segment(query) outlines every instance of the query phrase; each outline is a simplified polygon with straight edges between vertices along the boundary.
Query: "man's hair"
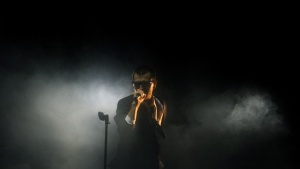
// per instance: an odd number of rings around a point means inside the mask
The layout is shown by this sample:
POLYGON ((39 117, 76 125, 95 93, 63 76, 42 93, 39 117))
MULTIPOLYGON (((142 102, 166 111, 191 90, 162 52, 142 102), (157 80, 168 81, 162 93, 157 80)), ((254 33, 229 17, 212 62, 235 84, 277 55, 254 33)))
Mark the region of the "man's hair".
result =
POLYGON ((137 75, 142 76, 146 74, 146 73, 150 73, 150 77, 154 80, 156 80, 156 73, 153 68, 147 65, 141 65, 135 69, 132 74, 132 80, 134 80, 134 74, 139 74, 137 75))

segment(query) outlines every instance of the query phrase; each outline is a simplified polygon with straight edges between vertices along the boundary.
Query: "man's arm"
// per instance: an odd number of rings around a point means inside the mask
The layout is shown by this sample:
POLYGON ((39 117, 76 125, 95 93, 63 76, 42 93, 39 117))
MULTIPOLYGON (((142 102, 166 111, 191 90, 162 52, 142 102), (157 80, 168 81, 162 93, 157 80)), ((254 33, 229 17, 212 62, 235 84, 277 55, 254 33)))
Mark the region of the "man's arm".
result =
POLYGON ((156 103, 157 101, 156 106, 157 107, 156 110, 157 108, 156 113, 156 120, 160 126, 161 126, 163 122, 166 118, 167 110, 167 106, 165 101, 164 100, 162 104, 161 101, 158 99, 156 99, 156 103))
POLYGON ((126 118, 124 119, 126 120, 128 124, 132 124, 133 126, 134 127, 136 123, 137 116, 137 112, 140 105, 140 104, 135 101, 134 100, 131 104, 131 107, 128 113, 127 114, 126 118))
POLYGON ((131 127, 131 125, 127 123, 125 119, 127 115, 127 113, 130 109, 130 108, 126 102, 126 100, 122 99, 123 100, 119 100, 117 104, 116 115, 114 117, 114 121, 116 122, 118 129, 127 128, 131 127))
POLYGON ((134 101, 128 98, 126 99, 119 100, 119 101, 117 105, 116 115, 115 115, 114 119, 119 129, 126 128, 130 128, 134 127, 135 123, 136 116, 139 105, 134 101))

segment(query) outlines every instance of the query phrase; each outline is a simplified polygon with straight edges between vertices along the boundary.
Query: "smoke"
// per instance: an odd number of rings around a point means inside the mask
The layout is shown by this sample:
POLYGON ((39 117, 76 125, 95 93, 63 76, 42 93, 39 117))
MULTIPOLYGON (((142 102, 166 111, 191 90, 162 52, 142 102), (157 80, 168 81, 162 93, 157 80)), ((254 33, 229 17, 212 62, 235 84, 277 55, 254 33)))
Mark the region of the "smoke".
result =
MULTIPOLYGON (((113 120, 118 100, 131 93, 131 81, 130 76, 134 66, 145 61, 141 59, 133 62, 134 59, 127 61, 120 56, 115 57, 120 53, 116 52, 113 56, 105 56, 91 47, 86 51, 94 51, 82 55, 90 57, 86 60, 81 60, 77 58, 79 63, 68 64, 54 59, 49 65, 46 58, 40 65, 40 60, 27 60, 23 57, 17 58, 27 62, 29 67, 20 67, 21 63, 16 64, 17 70, 7 73, 2 69, 0 88, 1 96, 0 100, 1 116, 1 168, 33 168, 54 169, 78 168, 82 169, 99 168, 103 167, 104 151, 105 123, 98 118, 99 111, 109 115, 110 121, 108 128, 108 163, 115 157, 118 140, 116 125, 113 120)), ((245 168, 292 168, 288 154, 291 147, 286 144, 285 136, 289 131, 285 124, 284 117, 279 113, 280 107, 274 102, 271 94, 253 87, 242 86, 238 89, 228 88, 225 92, 215 93, 213 88, 203 86, 190 80, 189 84, 198 85, 190 87, 187 93, 178 90, 181 84, 169 86, 159 82, 158 89, 164 96, 168 96, 168 117, 178 117, 178 124, 167 120, 166 131, 167 139, 162 142, 162 151, 165 164, 168 168, 177 169, 220 168, 224 169, 245 168)), ((165 82, 179 77, 168 77, 169 73, 175 71, 161 68, 167 76, 165 82)))
MULTIPOLYGON (((286 126, 283 118, 278 112, 278 108, 268 93, 252 88, 242 87, 241 89, 235 90, 230 89, 220 94, 208 94, 204 92, 203 95, 207 94, 206 100, 194 98, 190 99, 191 108, 186 107, 185 115, 189 123, 178 125, 169 125, 167 129, 168 139, 164 142, 165 146, 164 151, 167 162, 170 168, 174 169, 187 168, 191 169, 206 168, 262 168, 283 168, 290 165, 288 157, 287 159, 288 152, 284 152, 283 149, 287 148, 283 140, 288 132, 288 128, 286 126)), ((190 94, 188 98, 192 98, 194 94, 190 94)), ((198 91, 196 95, 202 95, 198 91)))
POLYGON ((225 120, 225 124, 228 125, 228 129, 239 132, 266 132, 266 130, 272 132, 278 132, 283 129, 282 127, 283 121, 279 114, 276 113, 277 108, 275 104, 271 102, 270 97, 260 94, 253 93, 252 95, 241 96, 243 97, 238 99, 230 113, 225 120))
MULTIPOLYGON (((116 75, 112 64, 111 70, 101 68, 91 65, 76 72, 64 71, 55 71, 55 69, 48 71, 36 71, 32 74, 22 73, 18 73, 2 76, 1 89, 1 119, 3 130, 2 140, 5 146, 1 152, 3 157, 1 165, 5 168, 43 168, 48 169, 85 168, 98 168, 103 166, 105 127, 105 123, 98 118, 99 111, 109 115, 110 119, 110 123, 108 127, 108 162, 114 157, 118 136, 116 132, 116 126, 113 120, 118 99, 130 94, 130 76, 126 77, 122 77, 122 72, 116 75)), ((125 69, 123 73, 129 73, 125 69)))
POLYGON ((201 124, 202 127, 206 128, 210 128, 212 130, 234 133, 251 132, 263 132, 268 131, 275 132, 279 132, 284 129, 284 126, 281 115, 277 111, 277 106, 272 100, 271 96, 264 92, 259 92, 254 89, 248 89, 239 89, 239 91, 230 91, 230 90, 218 95, 212 95, 208 100, 203 102, 200 106, 193 107, 193 114, 191 120, 192 123, 196 123, 201 124))
MULTIPOLYGON (((131 93, 130 75, 135 66, 144 63, 154 64, 159 71, 157 93, 167 97, 168 113, 166 127, 167 140, 162 140, 162 151, 166 169, 203 169, 294 168, 292 159, 296 141, 290 139, 290 131, 286 123, 284 115, 294 118, 294 112, 284 112, 274 99, 274 95, 269 91, 282 90, 280 99, 286 105, 294 105, 296 99, 295 91, 298 87, 295 82, 290 83, 295 76, 297 62, 290 58, 299 53, 294 50, 294 45, 287 44, 287 40, 278 34, 282 29, 273 34, 265 33, 275 31, 278 26, 277 17, 275 26, 267 27, 260 24, 253 32, 253 24, 246 24, 251 30, 236 30, 244 27, 240 25, 229 31, 225 31, 230 37, 224 36, 214 29, 206 31, 208 36, 202 36, 201 32, 185 24, 186 30, 164 25, 150 27, 146 26, 150 30, 145 30, 140 22, 133 29, 122 24, 115 25, 103 23, 103 19, 92 23, 80 23, 76 17, 75 25, 65 20, 56 25, 45 18, 46 23, 30 23, 27 19, 21 22, 13 20, 13 23, 1 24, 0 47, 0 158, 0 168, 9 169, 81 169, 103 168, 105 125, 98 117, 99 111, 109 115, 110 121, 108 128, 108 163, 115 156, 118 137, 116 126, 113 120, 118 99, 131 93), (269 86, 271 90, 265 91, 257 88, 241 85, 238 89, 227 84, 232 78, 234 83, 242 79, 246 81, 269 86), (223 92, 214 91, 218 86, 222 86, 223 92)), ((220 27, 210 24, 206 29, 220 27)), ((293 118, 292 122, 297 123, 293 118)))
MULTIPOLYGON (((24 73, 17 73, 4 76, 1 85, 1 125, 4 141, 2 151, 2 168, 43 168, 47 169, 84 168, 99 168, 103 167, 104 151, 105 123, 98 118, 99 111, 109 115, 110 121, 108 128, 108 163, 115 157, 118 140, 118 136, 115 123, 112 119, 115 113, 116 106, 119 99, 131 93, 130 78, 131 70, 127 69, 122 72, 117 71, 120 65, 110 64, 110 68, 97 64, 87 64, 76 71, 58 71, 54 69, 46 71, 36 71, 32 74, 24 73)), ((164 157, 165 165, 173 169, 187 168, 191 169, 206 168, 239 168, 247 166, 257 168, 280 168, 289 166, 286 149, 290 149, 284 143, 283 139, 288 130, 285 125, 284 119, 278 112, 278 107, 272 100, 272 96, 263 91, 259 91, 254 88, 229 89, 222 93, 210 93, 208 89, 199 87, 184 97, 189 98, 190 107, 174 104, 174 98, 169 99, 168 112, 170 116, 178 114, 177 109, 182 111, 183 118, 187 119, 186 123, 177 124, 170 122, 166 128, 167 139, 162 142, 162 150, 164 157)))

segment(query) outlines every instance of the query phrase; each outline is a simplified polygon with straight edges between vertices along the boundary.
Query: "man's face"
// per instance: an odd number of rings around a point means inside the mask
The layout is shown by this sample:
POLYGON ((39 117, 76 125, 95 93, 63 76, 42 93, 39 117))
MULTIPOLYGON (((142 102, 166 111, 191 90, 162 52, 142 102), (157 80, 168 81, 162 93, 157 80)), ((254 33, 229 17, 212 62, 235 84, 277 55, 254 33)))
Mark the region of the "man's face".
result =
POLYGON ((137 74, 134 74, 133 83, 133 87, 135 91, 138 89, 142 90, 147 96, 146 95, 146 99, 150 99, 152 96, 153 90, 155 89, 156 85, 157 82, 153 79, 151 78, 150 73, 146 73, 145 75, 141 75, 141 76, 137 74))

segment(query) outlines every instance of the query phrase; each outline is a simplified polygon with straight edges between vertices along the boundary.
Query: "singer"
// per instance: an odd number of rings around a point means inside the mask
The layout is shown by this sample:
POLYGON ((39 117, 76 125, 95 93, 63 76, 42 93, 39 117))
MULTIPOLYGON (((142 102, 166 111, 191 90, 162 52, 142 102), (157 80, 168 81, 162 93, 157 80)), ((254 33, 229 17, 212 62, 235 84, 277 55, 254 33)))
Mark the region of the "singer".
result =
POLYGON ((114 119, 118 127, 119 137, 119 142, 117 152, 117 156, 111 164, 111 169, 160 169, 164 168, 161 156, 161 147, 160 141, 166 137, 162 127, 166 117, 166 103, 153 95, 154 91, 157 86, 156 75, 155 71, 150 67, 146 65, 141 65, 134 70, 132 74, 132 81, 133 93, 130 95, 123 98, 118 101, 116 112, 114 119))

